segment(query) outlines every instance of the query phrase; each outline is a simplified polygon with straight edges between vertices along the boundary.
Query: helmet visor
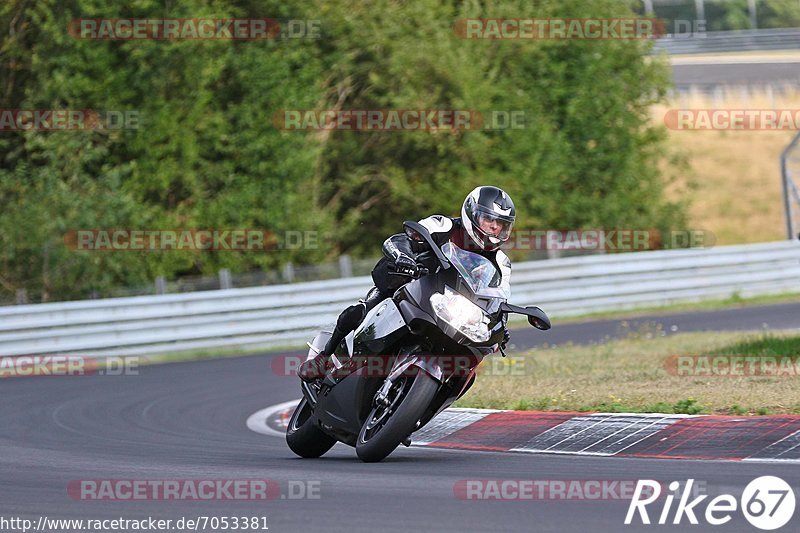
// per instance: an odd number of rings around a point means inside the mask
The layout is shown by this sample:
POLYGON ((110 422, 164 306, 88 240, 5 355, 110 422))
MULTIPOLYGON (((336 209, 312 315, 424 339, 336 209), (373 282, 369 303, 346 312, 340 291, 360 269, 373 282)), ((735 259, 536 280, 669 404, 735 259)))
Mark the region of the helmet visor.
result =
POLYGON ((497 239, 497 242, 505 242, 509 237, 512 230, 514 221, 513 217, 498 214, 480 206, 476 206, 474 218, 477 229, 492 240, 497 239))

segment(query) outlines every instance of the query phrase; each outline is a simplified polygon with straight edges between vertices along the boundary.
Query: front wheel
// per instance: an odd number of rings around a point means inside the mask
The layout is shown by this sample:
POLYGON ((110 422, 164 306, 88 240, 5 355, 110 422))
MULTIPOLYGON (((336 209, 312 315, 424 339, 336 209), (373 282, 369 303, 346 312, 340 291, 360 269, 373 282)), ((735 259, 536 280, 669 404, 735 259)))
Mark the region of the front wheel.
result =
POLYGON ((419 371, 415 376, 402 375, 395 382, 389 392, 386 403, 373 408, 361 429, 356 445, 357 456, 364 462, 378 462, 386 457, 407 437, 416 429, 416 425, 429 406, 438 389, 438 382, 425 372, 419 371))
POLYGON ((314 425, 310 419, 313 409, 306 398, 303 398, 295 410, 288 424, 286 438, 289 448, 300 457, 309 458, 316 458, 321 456, 329 450, 337 441, 314 425))

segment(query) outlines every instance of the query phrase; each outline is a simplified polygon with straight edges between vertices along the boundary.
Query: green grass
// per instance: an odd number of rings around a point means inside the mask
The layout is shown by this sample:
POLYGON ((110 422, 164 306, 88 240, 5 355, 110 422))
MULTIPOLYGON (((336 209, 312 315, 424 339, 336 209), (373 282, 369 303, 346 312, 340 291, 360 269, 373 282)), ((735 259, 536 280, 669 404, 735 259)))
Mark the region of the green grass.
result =
POLYGON ((731 354, 751 356, 787 356, 796 358, 800 352, 800 337, 779 337, 765 333, 758 337, 754 338, 748 338, 725 347, 720 348, 716 353, 725 354, 731 354))

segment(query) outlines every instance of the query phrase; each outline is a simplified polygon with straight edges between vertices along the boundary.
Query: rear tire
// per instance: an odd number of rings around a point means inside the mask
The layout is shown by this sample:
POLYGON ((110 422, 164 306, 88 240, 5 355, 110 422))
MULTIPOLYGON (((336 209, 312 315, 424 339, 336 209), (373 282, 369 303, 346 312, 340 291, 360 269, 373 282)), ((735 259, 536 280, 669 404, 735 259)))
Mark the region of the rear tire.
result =
POLYGON ((394 412, 390 414, 388 420, 375 431, 368 427, 375 416, 378 407, 373 408, 361 429, 356 445, 356 451, 359 458, 365 462, 377 462, 382 460, 398 447, 416 428, 417 423, 430 405, 439 387, 438 382, 425 372, 419 371, 394 412))
POLYGON ((304 458, 318 458, 331 449, 337 441, 314 425, 310 418, 313 410, 307 399, 303 398, 291 417, 287 429, 286 438, 289 448, 297 455, 304 458))

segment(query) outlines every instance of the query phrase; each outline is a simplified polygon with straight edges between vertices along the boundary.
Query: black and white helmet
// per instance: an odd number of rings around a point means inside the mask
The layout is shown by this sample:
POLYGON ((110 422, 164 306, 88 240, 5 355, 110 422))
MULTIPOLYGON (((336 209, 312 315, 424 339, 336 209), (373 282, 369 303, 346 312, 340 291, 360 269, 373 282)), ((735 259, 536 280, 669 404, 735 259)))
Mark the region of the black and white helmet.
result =
POLYGON ((467 234, 476 246, 482 251, 493 251, 498 249, 510 236, 515 219, 515 209, 514 204, 510 197, 501 189, 493 186, 482 186, 474 189, 466 198, 463 204, 461 212, 462 223, 467 234))

